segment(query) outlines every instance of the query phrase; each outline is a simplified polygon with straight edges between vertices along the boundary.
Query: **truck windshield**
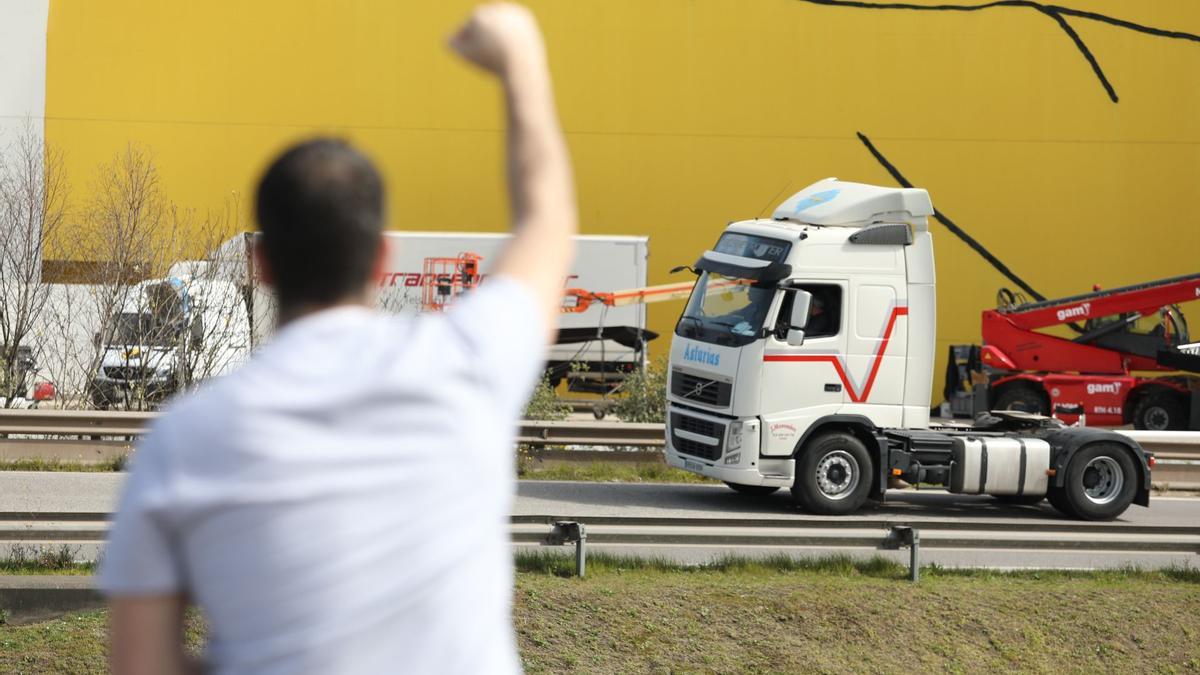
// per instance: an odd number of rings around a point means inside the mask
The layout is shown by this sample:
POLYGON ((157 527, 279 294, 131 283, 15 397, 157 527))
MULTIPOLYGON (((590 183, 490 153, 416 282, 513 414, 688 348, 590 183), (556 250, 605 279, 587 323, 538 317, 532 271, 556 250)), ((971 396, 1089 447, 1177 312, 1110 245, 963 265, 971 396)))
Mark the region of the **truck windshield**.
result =
POLYGON ((728 346, 740 346, 755 342, 762 334, 762 327, 775 291, 775 286, 756 285, 749 280, 733 278, 706 271, 701 273, 684 312, 676 326, 676 334, 686 338, 728 346))

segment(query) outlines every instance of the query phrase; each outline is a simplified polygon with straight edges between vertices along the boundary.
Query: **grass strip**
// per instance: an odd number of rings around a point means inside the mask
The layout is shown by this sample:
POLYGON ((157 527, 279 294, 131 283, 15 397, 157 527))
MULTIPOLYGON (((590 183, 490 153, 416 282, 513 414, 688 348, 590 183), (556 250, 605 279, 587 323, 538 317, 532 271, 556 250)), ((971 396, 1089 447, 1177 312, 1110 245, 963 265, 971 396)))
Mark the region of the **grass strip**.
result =
POLYGON ((96 565, 92 562, 79 562, 79 548, 64 544, 57 546, 12 544, 7 556, 0 559, 0 576, 7 575, 88 575, 94 573, 96 565))
MULTIPOLYGON (((567 578, 572 559, 555 550, 518 554, 514 614, 520 652, 526 672, 626 673, 631 672, 955 672, 1200 672, 1200 577, 1195 569, 1156 571, 1129 569, 1094 572, 983 572, 928 568, 919 585, 906 582, 903 567, 883 558, 861 560, 840 556, 811 559, 723 557, 701 566, 685 566, 661 559, 590 555, 588 578, 567 578)), ((105 613, 91 612, 26 626, 0 626, 0 673, 105 672, 105 613)), ((203 644, 203 624, 195 614, 189 620, 188 644, 193 651, 203 644)))
POLYGON ((543 467, 530 467, 521 471, 520 478, 524 480, 552 480, 594 482, 659 483, 718 484, 719 481, 672 467, 660 462, 609 462, 595 461, 584 463, 556 463, 543 467))
POLYGON ((114 472, 123 470, 126 460, 124 456, 94 463, 55 460, 33 459, 23 459, 4 461, 0 461, 0 470, 11 471, 60 472, 114 472))

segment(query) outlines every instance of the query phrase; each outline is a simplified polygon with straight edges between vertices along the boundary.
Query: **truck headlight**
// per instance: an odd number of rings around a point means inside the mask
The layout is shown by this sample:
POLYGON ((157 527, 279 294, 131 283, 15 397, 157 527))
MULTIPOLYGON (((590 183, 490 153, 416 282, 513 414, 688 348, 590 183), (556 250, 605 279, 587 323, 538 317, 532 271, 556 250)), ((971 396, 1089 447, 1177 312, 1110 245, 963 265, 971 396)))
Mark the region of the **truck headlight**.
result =
POLYGON ((726 452, 735 452, 741 449, 743 440, 744 426, 744 422, 733 422, 728 425, 728 436, 726 446, 726 452))

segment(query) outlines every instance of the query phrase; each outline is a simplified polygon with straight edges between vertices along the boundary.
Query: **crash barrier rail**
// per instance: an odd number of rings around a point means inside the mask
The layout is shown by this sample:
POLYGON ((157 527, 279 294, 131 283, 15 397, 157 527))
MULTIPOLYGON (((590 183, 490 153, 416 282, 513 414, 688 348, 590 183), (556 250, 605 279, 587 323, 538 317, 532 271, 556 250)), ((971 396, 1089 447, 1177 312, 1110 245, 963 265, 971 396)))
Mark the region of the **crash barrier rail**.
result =
MULTIPOLYGON (((151 412, 44 410, 0 410, 0 460, 33 459, 68 461, 103 461, 127 454, 130 441, 142 433, 156 414, 151 412)), ((664 446, 664 426, 659 423, 623 423, 592 421, 548 421, 522 420, 519 425, 517 443, 535 447, 560 446, 577 447, 581 446, 656 449, 664 446)), ((1156 480, 1174 487, 1200 488, 1200 432, 1117 430, 1157 456, 1156 480)))
MULTIPOLYGON (((8 436, 81 437, 92 440, 136 437, 143 433, 156 414, 151 412, 43 410, 0 410, 0 435, 8 436)), ((519 426, 517 441, 524 444, 540 446, 553 445, 578 445, 644 447, 660 447, 664 445, 664 429, 662 424, 650 423, 620 423, 522 420, 519 426)))
MULTIPOLYGON (((30 410, 0 410, 0 435, 27 435, 105 437, 134 437, 140 435, 157 414, 151 412, 52 410, 34 409, 30 410)), ((579 421, 548 421, 522 420, 519 427, 518 442, 535 445, 578 445, 655 447, 664 445, 664 425, 660 423, 634 423, 579 421)), ((1128 436, 1161 459, 1200 459, 1200 432, 1118 430, 1118 433, 1128 436)))
MULTIPOLYGON (((513 515, 510 520, 510 538, 514 544, 550 546, 575 545, 576 574, 585 575, 588 546, 640 546, 725 549, 733 553, 779 549, 813 550, 847 548, 895 550, 909 548, 910 579, 917 581, 921 548, 936 550, 1019 550, 1068 553, 1200 553, 1200 525, 1144 525, 1113 522, 1103 523, 1057 520, 975 521, 928 518, 884 518, 865 516, 789 518, 513 515)), ((0 513, 0 544, 45 545, 78 544, 99 545, 105 538, 111 513, 0 513)))

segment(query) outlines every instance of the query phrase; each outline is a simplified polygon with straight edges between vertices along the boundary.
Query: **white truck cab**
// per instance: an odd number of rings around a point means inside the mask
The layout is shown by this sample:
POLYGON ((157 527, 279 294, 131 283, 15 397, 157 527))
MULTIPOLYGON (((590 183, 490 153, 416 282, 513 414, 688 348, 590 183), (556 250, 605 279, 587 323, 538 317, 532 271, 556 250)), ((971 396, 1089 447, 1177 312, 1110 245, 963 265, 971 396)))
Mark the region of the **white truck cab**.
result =
POLYGON ((699 279, 676 327, 670 355, 666 457, 668 464, 724 481, 740 492, 764 493, 788 486, 798 503, 817 513, 850 513, 871 497, 882 498, 890 477, 945 485, 953 492, 992 494, 1009 501, 1034 502, 1046 498, 1070 516, 1100 519, 1116 517, 1131 503, 1148 504, 1150 457, 1135 443, 1116 433, 1064 427, 1055 420, 1010 414, 991 414, 969 430, 928 428, 935 342, 935 274, 928 220, 935 212, 925 189, 887 188, 830 179, 806 187, 780 205, 771 218, 733 222, 695 264, 699 279))

